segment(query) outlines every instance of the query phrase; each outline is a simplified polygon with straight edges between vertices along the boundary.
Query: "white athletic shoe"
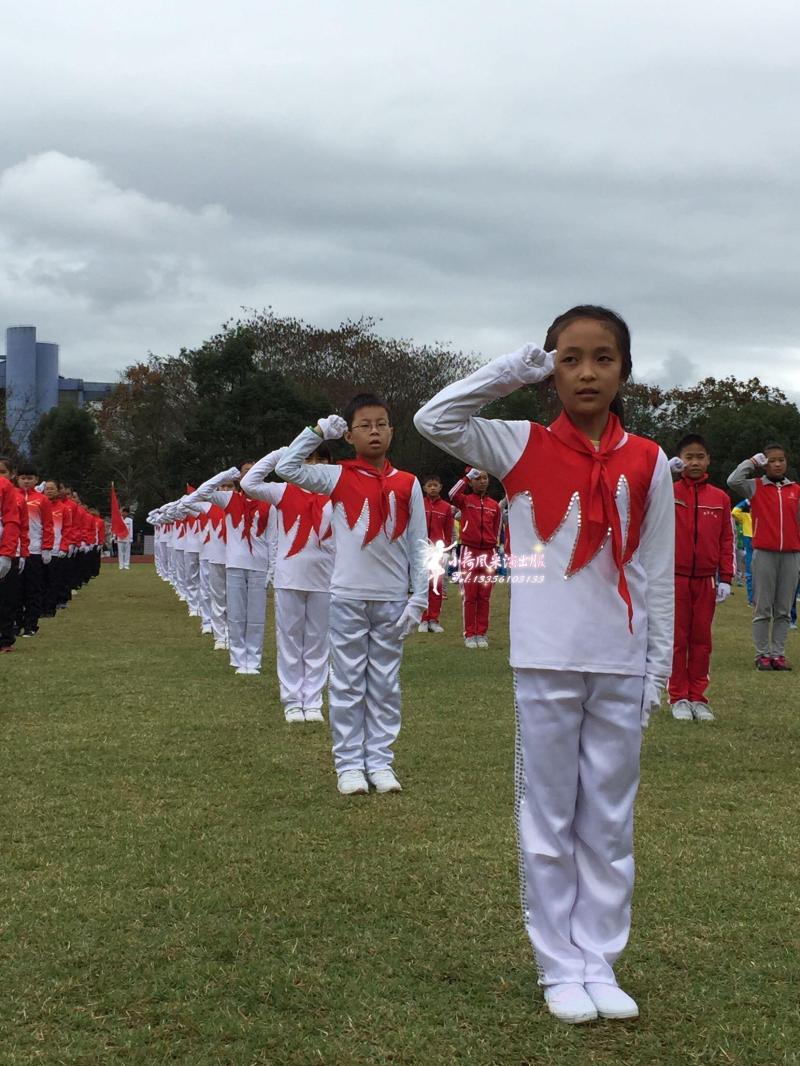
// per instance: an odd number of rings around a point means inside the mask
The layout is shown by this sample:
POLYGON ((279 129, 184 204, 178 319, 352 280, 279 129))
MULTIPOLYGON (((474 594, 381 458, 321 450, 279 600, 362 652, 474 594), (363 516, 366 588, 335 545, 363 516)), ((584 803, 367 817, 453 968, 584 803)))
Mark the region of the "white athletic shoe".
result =
POLYGON ((672 704, 672 715, 676 720, 687 721, 692 721, 694 718, 692 705, 687 699, 682 699, 672 704))
POLYGON ((432 621, 428 623, 429 631, 433 633, 440 633, 444 632, 444 629, 438 621, 432 621))
POLYGON ((620 988, 616 985, 590 982, 585 985, 586 991, 601 1018, 622 1020, 623 1019, 633 1019, 639 1017, 639 1010, 635 1001, 620 988))
POLYGON ((339 793, 344 795, 365 794, 369 793, 369 787, 365 774, 360 770, 348 770, 339 774, 337 786, 339 793))
POLYGON ((691 703, 691 705, 693 716, 696 721, 715 721, 715 716, 709 705, 698 701, 691 703))
POLYGON ((478 648, 477 637, 468 637, 464 639, 464 644, 466 648, 474 649, 478 648))
POLYGON ((564 983, 545 987, 544 993, 545 1002, 550 1012, 560 1021, 570 1024, 581 1024, 596 1020, 598 1016, 597 1008, 582 984, 576 983, 564 983))
POLYGON ((424 621, 419 623, 417 630, 420 633, 426 633, 430 631, 430 624, 424 621))
POLYGON ((290 723, 302 722, 305 721, 305 716, 301 707, 290 707, 285 710, 285 720, 290 723))
POLYGON ((239 667, 234 671, 238 675, 244 675, 248 674, 248 670, 244 667, 239 667))
POLYGON ((214 643, 214 650, 228 650, 228 646, 227 641, 218 639, 216 639, 214 643))
POLYGON ((483 636, 479 636, 475 638, 476 642, 476 647, 485 649, 489 647, 488 637, 483 636))
POLYGON ((201 628, 201 634, 206 635, 213 633, 210 624, 204 624, 201 628))
POLYGON ((310 708, 303 711, 306 722, 324 722, 324 717, 321 708, 310 708))
POLYGON ((378 793, 396 792, 402 790, 402 786, 391 768, 387 768, 383 770, 373 771, 367 774, 369 781, 375 788, 378 793))

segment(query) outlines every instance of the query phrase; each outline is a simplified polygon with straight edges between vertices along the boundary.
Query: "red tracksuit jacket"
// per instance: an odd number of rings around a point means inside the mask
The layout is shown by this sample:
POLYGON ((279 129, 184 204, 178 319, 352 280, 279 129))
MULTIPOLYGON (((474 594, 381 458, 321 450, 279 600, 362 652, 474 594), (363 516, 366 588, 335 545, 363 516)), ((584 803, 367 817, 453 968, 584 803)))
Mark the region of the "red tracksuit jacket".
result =
POLYGON ((453 543, 454 521, 454 514, 452 505, 440 497, 434 500, 425 495, 424 504, 428 535, 429 540, 434 543, 441 540, 446 547, 453 543))
POLYGON ((43 494, 34 489, 29 490, 21 490, 25 498, 27 506, 30 546, 33 554, 40 554, 44 551, 52 551, 54 539, 53 512, 50 500, 43 494))
POLYGON ((17 490, 11 482, 4 477, 0 476, 0 555, 8 557, 13 559, 16 555, 20 536, 20 512, 18 504, 17 490))
POLYGON ((800 484, 785 479, 778 484, 762 477, 756 481, 755 492, 750 502, 753 525, 753 534, 752 545, 754 549, 784 552, 800 552, 800 484))
POLYGON ((487 495, 481 496, 475 493, 463 491, 467 484, 466 479, 462 479, 450 490, 450 499, 461 513, 461 523, 460 538, 462 544, 477 550, 484 550, 495 548, 498 543, 501 519, 501 508, 497 501, 487 495))
POLYGON ((683 475, 674 483, 676 547, 675 556, 675 571, 678 576, 707 578, 719 575, 719 581, 730 584, 735 573, 735 543, 730 514, 730 500, 726 492, 709 484, 706 475, 696 481, 683 475))

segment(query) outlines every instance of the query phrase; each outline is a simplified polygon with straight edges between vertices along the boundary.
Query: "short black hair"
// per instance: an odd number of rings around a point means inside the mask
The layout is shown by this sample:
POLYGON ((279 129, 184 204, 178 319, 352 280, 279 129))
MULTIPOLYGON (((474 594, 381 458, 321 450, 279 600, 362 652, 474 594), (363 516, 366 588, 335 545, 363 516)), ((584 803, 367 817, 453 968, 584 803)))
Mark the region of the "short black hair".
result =
POLYGON ((121 513, 124 514, 129 514, 130 512, 129 508, 125 506, 124 505, 121 509, 121 513))
POLYGON ((36 466, 29 462, 22 462, 17 468, 17 474, 24 476, 37 476, 38 472, 36 466))
POLYGON ((0 465, 4 466, 11 471, 14 472, 16 471, 15 463, 10 457, 6 456, 0 455, 0 465))
POLYGON ((424 485, 431 481, 436 481, 443 485, 443 479, 439 474, 435 473, 429 473, 424 475, 421 479, 421 484, 424 485))
POLYGON ((386 411, 388 420, 391 424, 391 414, 387 404, 379 397, 373 393, 361 393, 354 396, 347 404, 344 409, 342 417, 347 421, 348 430, 352 429, 353 421, 358 411, 366 407, 381 407, 386 411))
POLYGON ((684 449, 692 445, 700 445, 710 456, 710 450, 706 440, 701 435, 691 433, 684 436, 678 443, 676 449, 676 454, 679 456, 684 449))
POLYGON ((315 449, 312 455, 320 459, 326 460, 328 463, 332 462, 332 455, 331 450, 328 444, 323 442, 315 449))
POLYGON ((775 450, 779 450, 785 453, 786 455, 786 451, 783 445, 774 441, 769 443, 764 446, 764 453, 775 450))

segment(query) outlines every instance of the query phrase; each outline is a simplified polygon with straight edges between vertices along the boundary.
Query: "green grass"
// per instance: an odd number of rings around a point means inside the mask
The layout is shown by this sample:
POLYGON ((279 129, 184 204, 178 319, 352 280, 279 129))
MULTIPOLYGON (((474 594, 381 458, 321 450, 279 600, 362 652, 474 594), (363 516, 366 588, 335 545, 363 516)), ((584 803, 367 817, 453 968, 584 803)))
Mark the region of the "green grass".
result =
MULTIPOLYGON (((645 735, 642 784, 637 810, 637 879, 633 934, 617 974, 641 1005, 638 1024, 603 1023, 574 1029, 556 1024, 544 1011, 519 913, 512 808, 513 718, 507 650, 505 589, 496 590, 491 650, 467 652, 460 644, 456 590, 446 600, 445 635, 410 638, 403 671, 404 725, 396 753, 403 794, 344 799, 336 794, 326 727, 283 723, 272 669, 261 678, 237 677, 149 565, 122 574, 110 566, 57 620, 43 620, 41 635, 0 660, 4 794, 0 924, 0 1064, 26 1064, 335 1064, 568 1066, 670 1063, 756 1066, 799 1062, 800 866, 798 799, 799 673, 764 675, 753 670, 747 605, 741 590, 719 611, 711 697, 719 716, 715 724, 678 723, 662 711, 645 735)), ((788 651, 800 667, 798 634, 792 632, 788 651)), ((270 633, 264 663, 274 663, 274 638, 270 633)))

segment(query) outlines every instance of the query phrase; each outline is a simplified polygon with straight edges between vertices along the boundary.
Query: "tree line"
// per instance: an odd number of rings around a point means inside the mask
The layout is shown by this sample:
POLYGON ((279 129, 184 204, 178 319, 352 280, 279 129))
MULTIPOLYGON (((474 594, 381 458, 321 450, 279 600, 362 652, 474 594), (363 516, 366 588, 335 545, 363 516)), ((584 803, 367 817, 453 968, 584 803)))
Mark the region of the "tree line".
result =
MULTIPOLYGON (((355 392, 376 392, 389 404, 395 431, 391 455, 394 464, 420 475, 437 471, 448 485, 462 473, 464 467, 421 438, 413 427, 413 413, 438 390, 474 370, 482 360, 442 344, 420 345, 408 339, 381 337, 372 318, 344 322, 335 329, 324 329, 268 310, 247 312, 194 349, 182 349, 177 355, 149 357, 126 368, 119 383, 102 403, 81 409, 62 405, 43 415, 31 438, 32 455, 42 472, 80 487, 86 500, 102 509, 107 506, 108 484, 114 480, 119 497, 143 517, 153 506, 182 494, 187 482, 197 484, 216 471, 257 457, 292 440, 301 426, 342 407, 355 392)), ((638 381, 626 384, 623 395, 628 430, 656 439, 670 455, 684 433, 699 432, 708 440, 712 454, 711 481, 724 486, 727 474, 745 457, 760 451, 769 439, 783 443, 791 458, 800 455, 800 411, 781 391, 754 378, 742 382, 730 376, 722 379, 706 378, 690 388, 661 389, 638 381)), ((486 407, 486 417, 550 421, 558 408, 551 383, 520 390, 486 407)))

